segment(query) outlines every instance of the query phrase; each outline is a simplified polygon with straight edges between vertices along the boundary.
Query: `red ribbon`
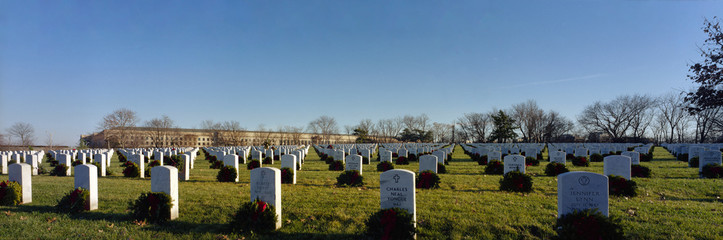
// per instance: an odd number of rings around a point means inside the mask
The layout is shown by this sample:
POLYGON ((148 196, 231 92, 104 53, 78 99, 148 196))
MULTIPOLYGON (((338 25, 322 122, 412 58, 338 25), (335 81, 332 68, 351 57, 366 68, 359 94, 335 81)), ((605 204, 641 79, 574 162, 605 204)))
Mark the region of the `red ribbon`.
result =
POLYGON ((388 210, 384 212, 381 221, 381 223, 384 227, 384 233, 382 237, 382 240, 387 240, 392 239, 390 235, 396 224, 396 212, 392 209, 388 209, 388 210))
POLYGON ((5 197, 7 190, 7 185, 6 181, 1 181, 0 184, 0 200, 1 200, 5 197))
POLYGON ((148 195, 148 200, 150 207, 150 213, 152 216, 157 213, 159 206, 160 200, 156 195, 151 193, 151 194, 148 195))
POLYGON ((252 218, 255 222, 258 218, 258 216, 266 210, 267 205, 266 203, 262 201, 258 201, 257 203, 257 207, 256 211, 252 216, 252 218))

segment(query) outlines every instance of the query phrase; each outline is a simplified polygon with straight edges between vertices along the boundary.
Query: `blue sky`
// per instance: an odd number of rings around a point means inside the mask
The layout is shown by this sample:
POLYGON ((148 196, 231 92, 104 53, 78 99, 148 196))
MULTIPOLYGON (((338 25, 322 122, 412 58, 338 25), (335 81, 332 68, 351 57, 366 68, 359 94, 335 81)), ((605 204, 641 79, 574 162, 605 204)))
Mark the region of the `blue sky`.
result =
POLYGON ((104 115, 123 107, 136 111, 142 122, 166 114, 181 127, 197 127, 206 118, 217 121, 236 120, 250 130, 262 124, 271 129, 284 125, 302 126, 321 115, 335 116, 340 126, 357 124, 363 118, 378 119, 426 113, 431 121, 449 123, 468 112, 485 112, 533 99, 545 110, 555 110, 572 119, 595 100, 606 101, 623 94, 648 94, 654 96, 688 89, 693 85, 686 79, 688 64, 700 60, 697 47, 706 37, 701 28, 704 19, 723 13, 722 1, 318 1, 0 1, 0 131, 17 122, 26 122, 35 126, 37 143, 43 143, 47 132, 54 133, 56 143, 75 145, 80 134, 93 132, 104 115))

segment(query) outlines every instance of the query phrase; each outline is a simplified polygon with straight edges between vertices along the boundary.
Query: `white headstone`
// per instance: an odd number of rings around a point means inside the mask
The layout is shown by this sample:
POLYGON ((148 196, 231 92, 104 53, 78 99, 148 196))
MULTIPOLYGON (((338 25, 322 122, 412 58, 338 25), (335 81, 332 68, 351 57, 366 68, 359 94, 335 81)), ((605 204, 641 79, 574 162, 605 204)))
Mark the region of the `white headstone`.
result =
POLYGON ((291 169, 292 175, 292 183, 290 184, 296 184, 296 180, 297 162, 297 157, 294 155, 289 154, 281 156, 281 168, 287 168, 291 169))
POLYGON ((279 169, 267 167, 263 167, 259 168, 256 168, 250 171, 250 195, 251 201, 258 199, 274 206, 277 214, 277 222, 276 227, 277 229, 282 226, 281 183, 281 175, 279 169))
POLYGON ((631 158, 631 164, 635 165, 639 165, 640 163, 640 153, 632 151, 625 151, 621 153, 622 156, 626 156, 631 158))
POLYGON ((379 154, 380 162, 391 162, 392 160, 392 152, 390 151, 386 151, 386 150, 384 151, 380 151, 379 154))
POLYGON ((93 210, 98 209, 98 170, 96 166, 91 164, 84 164, 75 166, 75 173, 74 184, 75 188, 82 188, 89 191, 89 195, 88 202, 88 206, 86 206, 86 210, 93 210))
POLYGON ((94 157, 94 161, 100 164, 100 169, 98 169, 100 172, 101 176, 106 176, 106 163, 107 163, 105 154, 95 154, 94 157))
POLYGON ((188 154, 184 154, 180 155, 183 162, 183 171, 179 173, 180 180, 183 181, 188 181, 190 178, 190 168, 191 156, 188 154))
POLYGON ((415 173, 411 171, 403 169, 391 169, 380 174, 380 209, 399 208, 407 210, 412 216, 416 227, 416 206, 415 183, 415 173))
POLYGON ((228 154, 230 155, 225 155, 223 159, 223 162, 225 166, 231 166, 235 168, 237 177, 236 176, 235 182, 238 182, 239 180, 239 171, 238 156, 234 154, 228 154))
POLYGON ((526 167, 525 157, 521 155, 508 155, 504 157, 504 174, 505 174, 511 171, 518 171, 522 173, 525 173, 526 167))
POLYGON ((420 173, 424 171, 430 170, 436 173, 438 173, 438 157, 433 155, 422 155, 419 159, 419 171, 420 173))
POLYGON ((32 185, 31 166, 26 163, 14 163, 9 166, 9 181, 13 181, 18 183, 21 187, 22 197, 21 203, 25 204, 26 203, 32 203, 32 185))
POLYGON ((558 190, 558 217, 574 212, 576 210, 597 209, 606 216, 608 216, 608 207, 609 203, 608 192, 608 178, 603 175, 595 173, 577 171, 564 173, 557 176, 558 190))
POLYGON ((66 176, 71 176, 72 162, 72 158, 70 154, 58 154, 58 158, 57 159, 60 165, 61 164, 65 164, 68 168, 66 172, 66 176))
POLYGON ((715 150, 711 150, 713 151, 704 151, 700 152, 699 161, 699 172, 702 172, 704 166, 710 164, 722 165, 722 155, 721 151, 715 150))
MULTIPOLYGON (((26 155, 26 163, 28 163, 31 165, 31 169, 32 175, 38 175, 39 160, 39 156, 34 154, 29 154, 31 155, 26 155)), ((67 166, 70 167, 70 165, 67 166)))
POLYGON ((9 156, 0 154, 0 162, 2 169, 2 174, 7 175, 8 173, 8 157, 9 156))
POLYGON ((564 164, 566 164, 566 153, 561 151, 553 151, 549 153, 549 156, 550 162, 554 162, 564 164))
POLYGON ((362 157, 363 156, 354 154, 346 157, 346 161, 345 170, 348 171, 355 170, 359 171, 359 175, 362 175, 362 168, 363 164, 362 161, 362 157))
POLYGON ((632 179, 631 178, 631 161, 630 157, 619 155, 611 155, 604 158, 604 175, 608 176, 613 175, 620 176, 628 180, 632 179))
POLYGON ((439 163, 444 164, 445 164, 446 154, 444 151, 438 151, 440 150, 432 152, 432 155, 436 156, 439 163))
POLYGON ((156 166, 151 169, 151 192, 163 192, 171 196, 173 206, 171 207, 170 214, 170 220, 177 219, 179 210, 178 191, 178 171, 176 167, 170 166, 156 166))
POLYGON ((501 161, 501 152, 497 151, 493 151, 488 153, 488 161, 497 160, 497 161, 501 161))

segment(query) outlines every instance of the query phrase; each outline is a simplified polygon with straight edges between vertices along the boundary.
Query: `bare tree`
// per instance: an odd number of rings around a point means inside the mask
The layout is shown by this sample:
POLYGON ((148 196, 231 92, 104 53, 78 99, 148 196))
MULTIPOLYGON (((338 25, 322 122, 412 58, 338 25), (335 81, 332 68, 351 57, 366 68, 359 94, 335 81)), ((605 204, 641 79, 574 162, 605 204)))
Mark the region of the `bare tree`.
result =
POLYGON ((6 139, 5 134, 4 136, 1 132, 0 134, 0 149, 4 149, 4 147, 7 143, 6 144, 6 139))
POLYGON ((565 134, 572 131, 574 128, 574 123, 570 120, 561 115, 557 112, 551 111, 544 115, 543 121, 543 133, 542 140, 546 142, 555 142, 559 141, 560 137, 565 134))
POLYGON ((696 142, 702 143, 708 141, 710 133, 715 131, 715 120, 723 118, 723 111, 721 111, 721 107, 717 108, 710 108, 703 110, 697 112, 694 116, 696 124, 696 142))
POLYGON ((445 142, 452 142, 453 135, 452 134, 454 124, 450 124, 440 123, 434 122, 432 125, 432 129, 431 129, 433 136, 434 140, 433 141, 438 143, 445 142))
POLYGON ((598 101, 586 107, 578 118, 578 123, 589 132, 600 131, 609 134, 614 140, 618 140, 624 136, 630 127, 633 116, 635 112, 635 108, 631 106, 632 102, 631 96, 619 96, 610 102, 604 103, 598 101))
POLYGON ((19 138, 18 144, 24 146, 28 146, 32 145, 35 139, 33 126, 28 123, 21 122, 17 122, 7 129, 8 135, 14 137, 19 138))
POLYGON ((238 121, 231 121, 226 121, 222 123, 215 124, 215 128, 221 131, 215 134, 219 140, 219 145, 230 146, 238 146, 242 144, 242 140, 246 137, 247 133, 246 129, 242 127, 238 121))
POLYGON ((630 129, 632 132, 632 137, 639 139, 644 138, 646 130, 651 123, 655 114, 653 113, 656 100, 648 96, 644 95, 634 95, 629 97, 631 98, 627 104, 631 107, 631 114, 630 129))
POLYGON ((54 142, 53 141, 53 137, 54 133, 46 131, 46 138, 45 143, 49 150, 52 150, 54 142))
POLYGON ((513 105, 512 109, 511 116, 515 121, 518 125, 520 132, 522 133, 523 139, 528 142, 537 142, 541 141, 543 133, 543 128, 544 126, 543 119, 545 115, 544 110, 540 109, 536 102, 533 100, 526 100, 528 101, 519 104, 513 105))
POLYGON ((303 132, 303 127, 286 126, 282 129, 289 134, 291 140, 291 144, 296 145, 300 145, 301 143, 301 139, 303 132))
MULTIPOLYGON (((662 96, 658 100, 657 106, 659 110, 660 114, 660 118, 664 119, 667 127, 670 131, 668 137, 668 143, 674 143, 675 132, 676 130, 680 132, 683 128, 682 124, 687 121, 688 115, 687 111, 685 109, 685 102, 683 97, 684 96, 670 93, 662 96)), ((683 141, 681 134, 678 134, 678 143, 683 141)))
POLYGON ((133 141, 132 133, 134 128, 139 120, 135 111, 125 108, 121 108, 105 116, 99 124, 98 128, 103 131, 106 138, 107 147, 118 146, 122 148, 129 147, 136 147, 134 146, 127 146, 133 141))
POLYGON ((464 116, 458 119, 460 128, 461 129, 460 134, 464 140, 480 143, 481 142, 486 142, 487 131, 492 123, 492 121, 489 114, 485 113, 465 113, 464 116))
POLYGON ((332 134, 337 134, 339 130, 338 131, 338 126, 336 120, 332 117, 324 115, 314 120, 309 123, 309 129, 316 133, 321 133, 323 140, 329 142, 331 139, 332 134))
POLYGON ((148 133, 152 143, 156 147, 165 147, 171 143, 175 134, 172 134, 172 128, 174 128, 174 121, 164 114, 161 118, 155 118, 144 123, 146 127, 150 128, 150 132, 149 130, 148 133))

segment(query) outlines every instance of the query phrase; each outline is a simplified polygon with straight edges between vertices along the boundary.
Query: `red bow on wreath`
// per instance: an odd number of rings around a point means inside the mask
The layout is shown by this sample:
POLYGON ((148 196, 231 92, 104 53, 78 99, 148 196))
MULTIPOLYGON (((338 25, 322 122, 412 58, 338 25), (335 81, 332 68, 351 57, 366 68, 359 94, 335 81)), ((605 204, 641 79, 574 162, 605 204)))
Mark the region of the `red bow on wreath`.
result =
POLYGON ((257 204, 257 208, 255 213, 253 214, 252 218, 255 222, 258 219, 259 215, 265 211, 267 206, 267 204, 266 203, 262 201, 258 201, 257 204))
POLYGON ((388 240, 392 237, 390 235, 396 224, 396 213, 393 209, 389 209, 383 213, 382 220, 381 218, 381 223, 384 227, 384 233, 382 237, 382 240, 388 240))
POLYGON ((147 199, 150 207, 150 211, 151 215, 155 215, 157 212, 159 207, 160 199, 154 194, 149 194, 147 199))

